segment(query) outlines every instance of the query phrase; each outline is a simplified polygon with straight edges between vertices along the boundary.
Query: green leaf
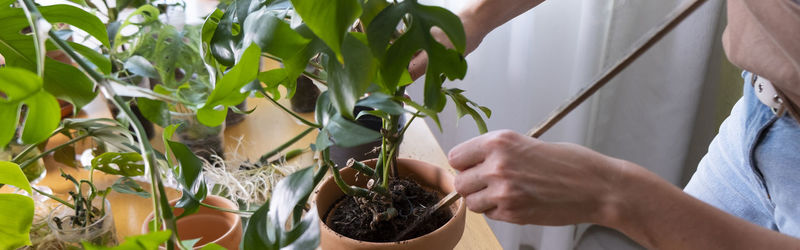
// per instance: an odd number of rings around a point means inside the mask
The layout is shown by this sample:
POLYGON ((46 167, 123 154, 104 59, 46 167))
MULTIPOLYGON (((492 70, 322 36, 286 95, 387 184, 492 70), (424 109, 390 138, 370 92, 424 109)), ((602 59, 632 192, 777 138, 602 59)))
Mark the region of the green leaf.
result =
POLYGON ((98 95, 94 90, 95 85, 83 72, 74 66, 57 61, 48 57, 45 61, 44 84, 44 89, 57 98, 68 101, 75 105, 76 110, 80 110, 84 106, 91 102, 98 95))
POLYGON ((376 93, 371 93, 368 97, 361 100, 356 104, 359 106, 363 106, 368 107, 385 112, 392 115, 401 115, 405 113, 405 111, 402 105, 392 97, 388 95, 378 92, 374 92, 376 93))
POLYGON ((247 222, 242 242, 242 249, 278 249, 274 230, 267 229, 273 224, 269 220, 269 212, 270 204, 264 204, 256 210, 250 218, 248 224, 247 222))
POLYGON ((92 245, 90 242, 84 241, 82 243, 83 248, 87 250, 146 250, 157 249, 171 237, 172 233, 170 230, 153 232, 146 234, 126 237, 123 243, 117 246, 112 247, 98 246, 92 245))
POLYGON ((168 106, 165 102, 161 101, 144 98, 138 97, 140 98, 136 98, 137 105, 140 111, 145 118, 150 121, 162 127, 167 127, 170 122, 170 115, 168 106))
POLYGON ((362 126, 356 123, 344 118, 340 114, 336 114, 331 117, 329 122, 323 129, 329 133, 334 144, 343 147, 353 147, 376 141, 381 137, 380 133, 378 132, 362 126))
POLYGON ((415 1, 404 1, 385 8, 373 20, 367 29, 367 33, 372 50, 382 63, 381 68, 382 83, 384 88, 391 90, 396 88, 412 57, 420 50, 426 51, 429 57, 425 81, 425 107, 434 111, 439 112, 443 109, 446 102, 445 98, 441 91, 441 86, 444 78, 455 79, 462 79, 466 73, 466 62, 463 57, 466 39, 462 23, 456 15, 441 7, 421 5, 415 1), (430 31, 434 27, 440 27, 455 46, 455 50, 449 49, 434 39, 430 31), (403 17, 409 17, 410 26, 403 35, 390 44, 394 29, 403 17))
POLYGON ((177 180, 181 184, 183 193, 181 199, 176 203, 176 207, 183 208, 184 212, 178 217, 181 217, 195 213, 199 208, 199 202, 205 199, 207 192, 207 187, 204 180, 201 176, 203 165, 202 161, 196 156, 192 152, 187 146, 181 143, 167 140, 167 145, 170 150, 178 161, 180 165, 177 180))
POLYGON ((247 224, 242 243, 243 249, 316 249, 319 244, 319 222, 316 208, 312 207, 299 221, 286 221, 292 213, 296 213, 296 209, 304 207, 308 198, 322 175, 315 175, 313 167, 306 167, 284 178, 276 185, 271 199, 268 204, 262 205, 251 217, 247 224))
MULTIPOLYGON (((25 245, 31 245, 29 234, 34 212, 33 200, 29 197, 18 194, 0 194, 0 220, 4 223, 0 230, 0 249, 15 249, 25 245)), ((26 191, 33 195, 31 187, 24 174, 18 165, 11 162, 4 161, 0 161, 0 184, 4 184, 11 185, 26 191)))
POLYGON ((349 28, 361 14, 361 6, 357 0, 291 0, 296 11, 301 17, 306 25, 323 41, 332 49, 337 56, 340 61, 343 54, 342 49, 343 41, 349 28))
POLYGON ((243 45, 247 45, 252 42, 258 44, 262 51, 276 56, 282 58, 288 58, 295 55, 297 52, 308 44, 310 40, 302 36, 292 29, 289 24, 280 19, 273 14, 266 8, 262 8, 257 11, 248 15, 244 23, 242 31, 244 32, 243 45))
POLYGON ((403 97, 398 99, 400 99, 404 104, 408 105, 421 112, 429 117, 436 123, 439 130, 440 131, 442 131, 442 127, 440 121, 438 117, 438 112, 429 109, 407 98, 403 97))
POLYGON ((150 78, 160 79, 159 74, 155 67, 145 58, 141 56, 136 55, 129 58, 125 62, 123 66, 125 69, 136 75, 142 76, 150 78))
POLYGON ((390 4, 385 0, 362 0, 362 6, 363 12, 359 20, 362 21, 365 27, 368 27, 372 20, 385 8, 390 4))
POLYGON ((481 106, 474 102, 468 99, 462 94, 463 90, 459 89, 448 89, 443 92, 451 97, 451 98, 456 105, 457 118, 461 118, 466 115, 470 115, 476 123, 481 134, 488 132, 485 122, 479 113, 474 109, 470 105, 477 107, 484 112, 488 119, 491 115, 491 110, 485 107, 481 106))
MULTIPOLYGON (((0 92, 5 93, 6 99, 0 98, 0 117, 6 118, 19 117, 20 105, 27 105, 28 109, 22 133, 22 142, 26 144, 36 144, 48 138, 53 131, 57 128, 60 118, 60 106, 54 97, 43 90, 41 78, 29 71, 17 68, 6 67, 0 69, 0 92)), ((0 123, 4 127, 0 127, 0 145, 5 146, 12 137, 16 128, 18 119, 0 123)))
POLYGON ((98 68, 99 70, 105 74, 111 74, 111 65, 110 61, 107 57, 93 49, 87 47, 81 44, 69 41, 68 40, 69 45, 78 53, 82 55, 98 68))
POLYGON ((17 194, 5 194, 0 194, 0 221, 4 222, 0 230, 0 249, 16 249, 23 246, 31 244, 29 233, 33 219, 34 207, 33 200, 29 197, 17 194))
POLYGON ((38 8, 46 20, 52 23, 66 23, 74 27, 79 28, 100 41, 105 47, 110 47, 110 45, 106 28, 102 21, 94 15, 87 12, 80 8, 70 5, 60 4, 58 5, 42 6, 38 8))
MULTIPOLYGON (((299 50, 295 55, 288 58, 282 58, 284 66, 287 72, 287 78, 291 79, 295 79, 303 73, 309 64, 309 60, 321 52, 326 52, 331 50, 324 44, 324 42, 316 36, 314 34, 305 24, 300 24, 295 30, 304 37, 310 39, 306 46, 299 50)), ((294 92, 294 86, 288 91, 293 94, 294 92)))
POLYGON ((227 113, 227 107, 237 105, 247 98, 248 93, 242 93, 241 89, 257 77, 259 68, 260 48, 255 44, 251 44, 244 53, 239 61, 228 73, 223 76, 209 96, 202 108, 198 110, 197 117, 200 122, 211 127, 220 125, 224 120, 227 113))
POLYGON ((294 90, 295 92, 296 81, 290 81, 287 76, 286 69, 280 68, 262 72, 258 73, 258 79, 266 85, 265 91, 270 93, 274 99, 280 99, 280 91, 278 90, 278 86, 282 85, 286 87, 289 92, 288 95, 293 95, 294 90))
POLYGON ((201 250, 226 250, 225 248, 217 244, 213 243, 209 243, 202 247, 201 250))
POLYGON ((344 53, 344 65, 342 65, 336 60, 329 59, 326 67, 329 71, 328 88, 329 88, 331 101, 338 111, 347 118, 354 119, 352 112, 356 103, 369 87, 377 70, 377 61, 373 60, 372 54, 367 46, 353 35, 346 35, 342 49, 344 53))
POLYGON ((181 240, 180 244, 186 249, 194 249, 195 244, 201 240, 201 238, 198 238, 196 239, 181 240))
POLYGON ((137 195, 144 198, 150 198, 150 193, 146 191, 136 182, 132 179, 128 177, 121 177, 113 184, 111 188, 115 191, 120 193, 137 195))
POLYGON ((139 153, 131 152, 125 152, 121 153, 115 152, 106 152, 92 159, 91 163, 93 168, 108 174, 117 175, 128 177, 144 175, 144 165, 137 162, 143 161, 142 157, 139 153))
POLYGON ((32 190, 30 185, 21 169, 17 164, 10 162, 4 161, 0 161, 0 184, 4 184, 11 185, 26 191, 32 195, 32 190))

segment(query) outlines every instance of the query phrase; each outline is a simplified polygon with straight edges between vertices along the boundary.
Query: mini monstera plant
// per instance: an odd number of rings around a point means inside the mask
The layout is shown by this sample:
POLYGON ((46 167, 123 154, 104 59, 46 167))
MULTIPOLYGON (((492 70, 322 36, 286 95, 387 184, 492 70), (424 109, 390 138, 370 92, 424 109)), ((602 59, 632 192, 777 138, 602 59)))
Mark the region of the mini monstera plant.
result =
MULTIPOLYGON (((302 204, 325 171, 330 171, 338 186, 345 194, 356 197, 362 206, 374 207, 367 216, 374 219, 371 224, 398 218, 398 210, 392 206, 391 182, 398 178, 397 159, 404 134, 415 117, 428 116, 440 127, 438 114, 445 108, 448 96, 456 106, 458 118, 469 115, 476 121, 481 132, 487 131, 482 114, 490 117, 490 110, 467 99, 461 89, 445 87, 445 79, 462 79, 468 67, 464 58, 465 34, 459 18, 444 8, 422 5, 415 0, 397 1, 373 0, 237 0, 230 3, 225 10, 217 10, 208 17, 203 28, 205 59, 208 64, 220 68, 231 67, 226 76, 235 75, 247 81, 220 81, 206 103, 198 112, 198 119, 210 125, 221 123, 227 107, 237 104, 253 92, 268 99, 310 127, 320 131, 312 148, 320 154, 320 160, 315 173, 305 169, 306 178, 291 178, 296 181, 283 184, 297 187, 274 191, 271 203, 302 204), (368 187, 351 186, 344 182, 337 166, 329 158, 330 145, 349 147, 360 145, 380 139, 379 155, 373 168, 352 160, 348 165, 370 178, 368 187), (287 97, 294 95, 295 81, 301 74, 328 88, 317 100, 316 122, 305 120, 276 102, 281 96, 280 86, 285 87, 287 97), (424 79, 424 95, 421 102, 414 101, 404 94, 413 82, 408 71, 409 61, 421 51, 429 56, 424 79), (380 131, 371 130, 357 124, 355 119, 367 115, 381 118, 382 124, 380 131), (262 56, 281 62, 282 67, 261 72, 251 65, 262 56), (432 32, 435 28, 441 31, 451 43, 451 48, 439 42, 432 32), (353 114, 356 106, 368 107, 363 111, 353 114), (401 124, 402 116, 411 116, 406 122, 401 124)), ((318 225, 308 217, 317 217, 313 208, 302 219, 302 208, 275 211, 275 207, 261 207, 251 219, 249 229, 267 228, 275 230, 257 231, 261 238, 282 239, 273 242, 245 240, 245 248, 279 248, 295 243, 284 239, 297 239, 296 229, 301 228, 313 235, 318 225), (293 225, 291 232, 280 231, 283 225, 293 225)))

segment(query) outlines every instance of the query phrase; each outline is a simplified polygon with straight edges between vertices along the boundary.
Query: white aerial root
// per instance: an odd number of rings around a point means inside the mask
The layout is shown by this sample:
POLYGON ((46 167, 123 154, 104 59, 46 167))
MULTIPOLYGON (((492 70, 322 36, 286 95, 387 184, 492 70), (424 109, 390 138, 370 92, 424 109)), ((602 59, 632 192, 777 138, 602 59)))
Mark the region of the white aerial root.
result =
POLYGON ((208 183, 212 187, 217 187, 216 192, 234 201, 240 201, 248 206, 251 204, 263 204, 270 198, 272 189, 282 178, 297 170, 297 166, 289 165, 282 161, 277 164, 272 164, 260 166, 248 161, 245 156, 239 154, 239 150, 242 145, 242 138, 237 138, 237 145, 233 151, 228 154, 228 160, 225 160, 220 157, 215 155, 211 156, 211 162, 204 160, 204 174, 208 183))

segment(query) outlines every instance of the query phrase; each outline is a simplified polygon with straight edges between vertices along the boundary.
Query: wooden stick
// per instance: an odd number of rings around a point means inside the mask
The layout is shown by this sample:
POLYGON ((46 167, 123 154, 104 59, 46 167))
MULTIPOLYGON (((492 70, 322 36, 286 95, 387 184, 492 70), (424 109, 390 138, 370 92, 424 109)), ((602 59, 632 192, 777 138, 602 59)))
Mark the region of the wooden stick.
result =
POLYGON ((675 11, 656 28, 645 35, 645 39, 612 67, 591 84, 581 89, 579 93, 569 99, 563 104, 552 112, 547 119, 534 128, 529 131, 527 135, 535 138, 539 137, 557 123, 564 117, 592 95, 638 58, 661 39, 688 16, 702 5, 707 0, 694 0, 681 6, 675 11))

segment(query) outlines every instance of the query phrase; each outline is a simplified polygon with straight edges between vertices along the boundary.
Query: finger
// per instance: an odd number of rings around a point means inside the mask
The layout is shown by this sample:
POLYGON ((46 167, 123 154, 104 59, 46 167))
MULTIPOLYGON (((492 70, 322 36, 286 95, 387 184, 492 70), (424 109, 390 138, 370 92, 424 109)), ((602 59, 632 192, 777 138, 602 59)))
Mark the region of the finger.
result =
POLYGON ((503 216, 501 209, 500 209, 496 207, 493 208, 488 210, 483 213, 489 218, 495 220, 503 221, 508 222, 512 222, 503 216))
POLYGON ((486 153, 481 147, 484 136, 480 136, 471 139, 456 146, 450 151, 448 155, 449 163, 454 169, 458 170, 463 171, 472 167, 480 163, 484 160, 486 153))
POLYGON ((483 176, 486 171, 487 167, 480 164, 477 166, 463 171, 456 176, 454 185, 456 189, 462 196, 466 196, 486 188, 488 184, 483 176))
POLYGON ((409 72, 412 79, 413 80, 415 80, 422 76, 425 72, 427 65, 428 58, 427 54, 423 51, 424 52, 418 53, 412 58, 412 59, 409 64, 409 72))
POLYGON ((489 210, 494 209, 496 206, 488 197, 490 194, 487 189, 483 189, 483 190, 469 195, 465 197, 466 204, 469 209, 473 211, 478 213, 482 213, 489 210))

